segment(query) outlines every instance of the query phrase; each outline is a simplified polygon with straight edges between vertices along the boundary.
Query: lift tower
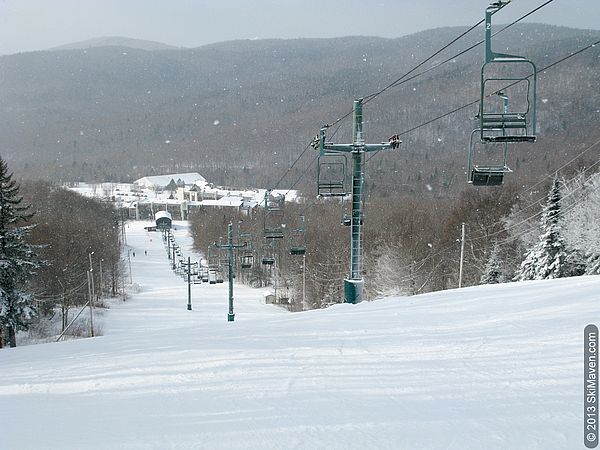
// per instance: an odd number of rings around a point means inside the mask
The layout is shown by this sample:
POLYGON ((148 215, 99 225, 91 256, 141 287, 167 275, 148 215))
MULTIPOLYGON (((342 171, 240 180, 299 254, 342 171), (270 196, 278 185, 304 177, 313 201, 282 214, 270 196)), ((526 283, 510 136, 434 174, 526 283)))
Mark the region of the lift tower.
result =
POLYGON ((214 246, 220 249, 226 249, 228 253, 228 277, 229 289, 228 314, 227 318, 228 322, 233 322, 235 317, 233 306, 233 280, 234 272, 233 265, 234 261, 233 250, 237 248, 241 248, 246 247, 246 244, 234 244, 233 241, 234 238, 233 233, 233 224, 229 222, 228 227, 228 237, 227 244, 217 243, 215 242, 214 246))
POLYGON ((350 273, 348 278, 344 280, 344 303, 361 303, 364 284, 362 276, 362 241, 364 174, 364 153, 398 148, 401 142, 397 134, 389 138, 389 142, 377 144, 365 144, 363 132, 363 115, 362 111, 363 99, 356 99, 353 105, 353 142, 349 144, 336 144, 329 142, 325 142, 325 131, 328 127, 321 127, 318 139, 318 148, 321 156, 341 155, 345 153, 352 154, 352 185, 351 240, 350 273))

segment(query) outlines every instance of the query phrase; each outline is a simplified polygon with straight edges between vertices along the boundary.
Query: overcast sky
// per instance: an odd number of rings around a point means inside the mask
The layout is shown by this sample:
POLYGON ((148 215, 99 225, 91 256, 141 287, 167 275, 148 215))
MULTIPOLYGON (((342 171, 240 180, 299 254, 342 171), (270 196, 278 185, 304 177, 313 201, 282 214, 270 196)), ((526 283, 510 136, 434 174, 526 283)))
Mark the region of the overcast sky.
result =
MULTIPOLYGON (((430 28, 458 25, 472 25, 483 18, 483 11, 489 1, 481 0, 211 0, 0 0, 0 55, 43 49, 102 36, 121 36, 158 41, 175 46, 192 47, 233 39, 266 38, 330 37, 354 35, 397 37, 430 28)), ((556 0, 530 17, 531 21, 581 28, 600 29, 600 0, 556 0)), ((498 23, 510 22, 544 2, 546 0, 515 0, 498 15, 498 23)))

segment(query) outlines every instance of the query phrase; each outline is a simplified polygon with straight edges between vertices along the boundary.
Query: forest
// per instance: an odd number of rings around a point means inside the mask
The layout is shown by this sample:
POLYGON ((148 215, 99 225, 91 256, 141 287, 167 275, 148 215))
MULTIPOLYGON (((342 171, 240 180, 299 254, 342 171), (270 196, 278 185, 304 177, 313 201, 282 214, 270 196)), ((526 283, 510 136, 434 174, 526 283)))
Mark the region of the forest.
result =
POLYGON ((91 293, 89 286, 94 285, 94 304, 98 307, 104 306, 102 299, 124 295, 124 268, 122 230, 123 223, 120 213, 112 204, 85 197, 61 187, 42 181, 18 184, 5 162, 0 158, 0 276, 0 291, 3 295, 0 307, 0 348, 5 340, 11 346, 16 346, 16 332, 31 329, 34 336, 45 337, 68 331, 72 335, 87 335, 89 330, 76 327, 67 330, 79 309, 90 301, 91 293), (59 323, 60 330, 53 330, 52 325, 59 323), (59 315, 60 321, 51 320, 59 315))
MULTIPOLYGON (((530 191, 519 192, 513 188, 475 190, 463 194, 456 202, 445 199, 415 199, 411 197, 377 198, 365 203, 364 260, 362 271, 365 281, 365 298, 371 300, 388 295, 412 295, 458 287, 461 252, 461 225, 465 223, 462 286, 594 274, 600 270, 600 225, 594 215, 600 200, 598 173, 592 168, 565 178, 556 173, 540 184, 534 197, 530 191)), ((343 281, 349 274, 350 230, 343 222, 349 207, 339 200, 318 199, 304 203, 285 202, 280 219, 284 229, 282 239, 265 239, 265 227, 270 230, 264 208, 251 215, 208 209, 195 213, 190 219, 196 248, 205 254, 220 241, 226 240, 228 223, 234 224, 235 242, 253 250, 253 267, 247 270, 240 269, 240 251, 235 263, 239 280, 256 287, 270 286, 291 310, 299 310, 324 307, 343 301, 343 281), (306 247, 305 256, 292 255, 291 249, 297 246, 306 247), (264 256, 274 256, 275 265, 262 264, 264 256)))

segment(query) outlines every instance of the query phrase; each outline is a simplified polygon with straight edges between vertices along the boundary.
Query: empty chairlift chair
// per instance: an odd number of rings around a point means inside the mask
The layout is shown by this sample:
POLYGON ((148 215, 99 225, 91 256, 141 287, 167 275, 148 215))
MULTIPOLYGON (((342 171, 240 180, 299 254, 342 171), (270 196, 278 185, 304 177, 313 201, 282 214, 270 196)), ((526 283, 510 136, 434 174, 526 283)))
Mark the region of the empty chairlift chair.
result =
POLYGON ((262 252, 263 252, 263 256, 261 258, 261 264, 265 266, 273 266, 275 263, 275 241, 270 239, 270 242, 264 244, 262 252))
MULTIPOLYGON (((481 148, 480 152, 484 152, 487 162, 483 164, 477 164, 475 160, 476 159, 476 145, 478 140, 476 137, 480 130, 476 129, 471 134, 469 148, 467 172, 468 176, 468 182, 475 186, 498 186, 503 184, 505 173, 513 172, 507 165, 507 153, 508 145, 506 142, 502 143, 479 143, 481 148), (495 153, 494 162, 490 162, 493 156, 489 153, 495 153)), ((480 158, 478 152, 477 157, 480 158)))
POLYGON ((480 140, 487 142, 505 142, 509 143, 536 142, 536 94, 537 72, 535 64, 525 57, 493 52, 491 46, 491 18, 494 13, 505 6, 508 2, 504 1, 493 2, 486 10, 485 17, 485 62, 481 70, 481 84, 479 114, 478 113, 480 140), (508 103, 511 96, 511 104, 508 103))
POLYGON ((270 191, 265 192, 264 221, 264 235, 265 239, 282 239, 284 236, 284 228, 285 226, 283 222, 284 218, 284 196, 272 197, 270 191))
POLYGON ((317 195, 324 197, 342 197, 348 195, 347 188, 347 162, 346 155, 338 153, 325 153, 318 155, 317 176, 317 195))
POLYGON ((270 266, 274 265, 275 261, 275 258, 272 256, 266 255, 261 258, 261 264, 266 266, 270 266))
POLYGON ((250 243, 246 243, 246 246, 241 249, 240 258, 240 265, 241 269, 251 269, 253 262, 254 258, 253 251, 252 247, 250 243))
POLYGON ((289 251, 290 255, 297 256, 302 256, 306 254, 305 233, 305 218, 302 214, 300 217, 300 226, 292 230, 290 237, 290 246, 289 251))

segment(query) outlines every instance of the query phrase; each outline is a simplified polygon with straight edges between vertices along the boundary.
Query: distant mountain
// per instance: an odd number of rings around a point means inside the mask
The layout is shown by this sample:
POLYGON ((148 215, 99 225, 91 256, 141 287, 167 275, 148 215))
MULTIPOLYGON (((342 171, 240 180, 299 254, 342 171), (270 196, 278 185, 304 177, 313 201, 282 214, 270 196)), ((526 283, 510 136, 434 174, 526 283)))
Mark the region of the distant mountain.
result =
MULTIPOLYGON (((0 152, 19 175, 66 180, 131 180, 160 173, 198 172, 211 182, 235 186, 272 186, 303 151, 321 126, 349 113, 354 98, 366 96, 393 82, 467 28, 454 27, 431 30, 395 39, 352 37, 331 39, 253 40, 233 41, 190 49, 145 50, 110 46, 89 47, 87 51, 73 50, 33 52, 0 57, 0 152)), ((475 124, 483 50, 481 46, 432 71, 386 91, 364 107, 366 141, 379 142, 398 132, 403 133, 401 149, 378 154, 368 163, 367 188, 387 193, 403 190, 438 193, 463 188, 469 136, 475 124), (474 104, 425 126, 421 125, 475 100, 474 104)), ((538 143, 511 146, 508 163, 515 172, 506 178, 525 185, 562 165, 595 136, 600 139, 600 45, 538 74, 538 143)), ((517 24, 495 38, 495 50, 527 56, 542 68, 600 39, 600 32, 536 24, 517 24)), ((297 180, 314 190, 314 167, 306 168, 316 155, 310 148, 279 187, 287 188, 297 180)), ((478 29, 411 75, 427 69, 481 40, 483 29, 478 29)), ((345 118, 334 138, 338 143, 351 140, 351 119, 345 118)), ((579 165, 600 160, 600 149, 593 149, 579 165)))
POLYGON ((100 37, 78 42, 67 44, 49 49, 50 51, 55 50, 71 50, 113 46, 114 47, 126 47, 149 51, 160 50, 179 49, 177 47, 154 41, 129 38, 125 37, 112 36, 108 37, 100 37))

